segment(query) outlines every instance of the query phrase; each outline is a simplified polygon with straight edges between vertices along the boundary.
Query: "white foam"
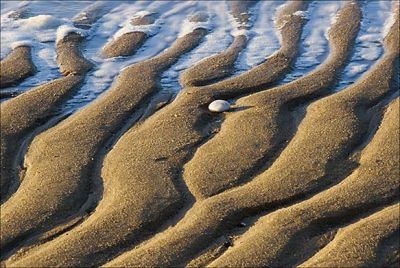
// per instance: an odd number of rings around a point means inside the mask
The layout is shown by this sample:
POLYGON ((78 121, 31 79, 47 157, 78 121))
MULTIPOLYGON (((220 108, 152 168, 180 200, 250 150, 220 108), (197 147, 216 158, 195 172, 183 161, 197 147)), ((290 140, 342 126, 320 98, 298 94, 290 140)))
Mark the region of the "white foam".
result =
POLYGON ((200 29, 200 28, 208 30, 211 30, 212 24, 211 26, 210 20, 208 20, 204 22, 195 22, 189 21, 188 17, 184 22, 180 31, 178 37, 181 37, 188 34, 192 32, 196 29, 200 29))
POLYGON ((60 41, 64 38, 69 34, 72 33, 76 33, 84 37, 88 35, 88 31, 72 26, 72 24, 65 24, 59 27, 58 28, 56 34, 56 43, 60 41))
POLYGON ((17 41, 12 43, 11 46, 12 49, 14 49, 18 47, 21 47, 26 46, 31 47, 33 46, 33 42, 32 42, 29 40, 20 40, 22 41, 17 41))
POLYGON ((247 29, 238 29, 236 28, 231 31, 231 35, 235 37, 240 36, 246 36, 248 39, 251 33, 251 31, 247 29))
MULTIPOLYGON (((124 26, 119 30, 118 30, 114 36, 114 38, 117 38, 127 33, 136 32, 143 32, 150 36, 157 34, 161 26, 161 20, 156 20, 154 24, 144 25, 132 25, 130 21, 126 21, 124 26)), ((143 11, 139 11, 136 15, 135 17, 141 17, 146 16, 153 13, 143 11)))
POLYGON ((65 20, 56 18, 52 16, 48 15, 40 15, 33 17, 25 19, 14 19, 9 17, 6 15, 2 16, 1 31, 1 56, 4 57, 9 51, 13 43, 20 41, 29 41, 33 43, 40 43, 51 42, 55 40, 55 32, 58 26, 66 22, 65 20))
MULTIPOLYGON (((383 29, 383 35, 385 38, 394 24, 396 20, 396 16, 395 12, 391 12, 391 13, 388 19, 385 21, 383 29)), ((393 5, 393 9, 395 9, 396 8, 394 2, 393 5)))
POLYGON ((302 17, 302 18, 307 20, 309 19, 309 15, 307 11, 299 11, 301 10, 294 12, 293 15, 302 17))
POLYGON ((74 111, 95 99, 107 89, 111 87, 116 76, 126 68, 137 62, 143 61, 155 56, 162 51, 170 46, 173 41, 175 40, 185 18, 190 14, 196 11, 197 2, 187 2, 183 3, 179 2, 153 1, 137 1, 130 4, 122 4, 112 10, 98 21, 98 26, 92 34, 93 38, 88 41, 85 47, 84 56, 96 63, 96 68, 91 76, 87 78, 86 82, 83 86, 73 98, 67 101, 66 105, 63 107, 63 111, 70 112, 74 111), (104 59, 99 53, 105 44, 114 38, 113 34, 129 22, 135 14, 144 10, 160 14, 159 23, 161 30, 154 36, 150 37, 134 55, 129 57, 119 57, 108 59, 104 59))
POLYGON ((201 1, 198 8, 208 10, 210 23, 213 27, 211 32, 205 37, 200 45, 186 54, 180 57, 180 60, 170 68, 162 74, 161 81, 161 87, 163 91, 171 92, 175 94, 179 92, 181 88, 179 81, 179 74, 188 68, 203 60, 204 60, 211 56, 221 52, 229 46, 233 39, 230 33, 234 29, 230 19, 226 15, 228 9, 225 1, 201 1))

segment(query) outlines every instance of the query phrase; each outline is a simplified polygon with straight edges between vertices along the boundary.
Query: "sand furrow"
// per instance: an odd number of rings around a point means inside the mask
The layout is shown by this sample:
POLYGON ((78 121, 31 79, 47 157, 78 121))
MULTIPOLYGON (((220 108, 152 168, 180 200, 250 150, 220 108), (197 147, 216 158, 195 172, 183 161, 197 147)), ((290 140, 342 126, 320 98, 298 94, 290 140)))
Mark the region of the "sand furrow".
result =
POLYGON ((15 85, 20 82, 24 79, 34 74, 36 70, 35 66, 32 61, 31 54, 31 48, 28 46, 16 46, 13 50, 7 57, 0 62, 0 88, 3 88, 15 85))
MULTIPOLYGON (((15 98, 7 101, 1 104, 2 123, 0 128, 2 133, 1 138, 1 197, 2 203, 7 199, 10 193, 9 188, 11 183, 18 183, 16 179, 19 167, 17 167, 16 158, 18 149, 26 136, 41 124, 57 113, 62 103, 82 84, 85 74, 92 68, 92 64, 82 56, 80 49, 80 45, 85 38, 74 32, 68 32, 57 41, 57 60, 60 70, 66 77, 59 78, 34 88, 15 98)), ((30 47, 20 47, 29 54, 30 47)))
POLYGON ((285 146, 294 130, 295 126, 292 113, 298 113, 297 108, 301 102, 306 102, 307 98, 329 93, 329 88, 333 86, 341 72, 352 49, 354 38, 357 32, 360 18, 360 9, 354 5, 348 4, 342 11, 338 20, 331 30, 331 56, 316 71, 293 82, 270 90, 239 99, 235 106, 238 111, 227 115, 220 131, 216 136, 197 150, 193 158, 185 167, 184 176, 190 190, 199 200, 223 191, 247 180, 277 154, 281 147, 285 146), (348 23, 349 18, 353 18, 353 24, 348 23))
MULTIPOLYGON (((259 219, 254 226, 240 238, 230 250, 209 265, 210 267, 245 266, 292 266, 303 260, 301 247, 307 244, 310 239, 329 226, 348 218, 356 216, 362 212, 377 206, 383 205, 399 198, 398 189, 399 191, 398 179, 400 175, 399 127, 399 97, 389 107, 385 114, 382 124, 373 138, 366 148, 362 151, 359 166, 354 172, 340 183, 321 193, 301 203, 277 211, 259 219), (292 252, 296 252, 298 259, 291 258, 292 252)), ((374 261, 374 252, 364 248, 362 252, 363 258, 348 259, 341 256, 342 266, 355 267, 363 267, 374 261)), ((357 254, 357 248, 348 248, 348 254, 357 254)), ((380 227, 380 239, 385 238, 385 230, 380 227)), ((388 229, 388 233, 395 231, 395 219, 392 219, 394 226, 388 229)), ((326 264, 336 265, 340 266, 340 263, 329 262, 329 257, 326 264)), ((304 255, 311 254, 305 251, 304 255)), ((373 243, 373 239, 368 242, 373 243)))
MULTIPOLYGON (((256 177, 253 181, 241 186, 196 203, 175 226, 162 232, 133 250, 118 257, 106 266, 142 265, 147 266, 162 266, 175 265, 187 261, 197 252, 204 248, 228 229, 239 224, 240 220, 263 210, 272 209, 277 206, 301 198, 306 194, 319 191, 342 176, 346 175, 354 166, 353 162, 347 160, 350 153, 356 148, 358 143, 366 134, 371 116, 368 112, 368 106, 372 105, 381 99, 394 89, 392 79, 397 75, 396 71, 398 54, 398 48, 390 45, 399 39, 395 26, 385 41, 387 51, 384 58, 375 67, 359 84, 340 93, 318 102, 307 111, 307 116, 300 126, 294 138, 270 169, 256 177), (376 89, 371 92, 370 88, 376 89)), ((293 96, 298 91, 284 92, 277 91, 283 96, 293 96)))
POLYGON ((16 165, 16 153, 24 138, 35 128, 42 124, 53 115, 58 104, 68 97, 68 95, 82 83, 84 77, 78 76, 68 76, 53 81, 32 89, 29 91, 11 100, 5 102, 0 105, 1 109, 1 181, 1 195, 2 203, 8 196, 9 187, 12 183, 16 183, 19 169, 16 165))
POLYGON ((1 1, 0 123, 0 267, 361 267, 397 267, 400 260, 400 127, 399 4, 395 0, 364 2, 356 1, 256 0, 177 1, 103 1, 1 1), (210 102, 223 99, 231 105, 225 112, 211 112, 210 102))
POLYGON ((325 247, 310 259, 299 266, 301 267, 367 267, 395 267, 399 260, 397 255, 400 249, 398 243, 399 239, 400 219, 399 212, 400 208, 398 203, 377 212, 366 218, 360 220, 350 225, 340 229, 334 240, 325 247), (386 249, 384 252, 387 256, 383 256, 379 254, 387 240, 391 247, 386 249))
MULTIPOLYGON (((2 245, 8 245, 23 235, 48 229, 66 219, 66 215, 81 216, 76 214, 88 197, 92 182, 91 174, 98 152, 120 127, 125 122, 133 115, 138 112, 139 106, 148 100, 152 94, 156 92, 158 80, 160 73, 178 60, 179 56, 193 48, 200 42, 207 31, 200 28, 176 40, 173 45, 158 56, 125 69, 118 78, 114 86, 95 102, 78 112, 60 124, 36 137, 32 143, 26 157, 27 168, 25 178, 19 190, 2 208, 2 245), (20 208, 16 212, 15 207, 20 208)), ((108 255, 112 255, 116 245, 128 239, 129 228, 115 235, 111 233, 103 237, 104 243, 93 244, 93 240, 99 241, 98 231, 106 230, 110 231, 115 229, 106 226, 121 218, 106 219, 94 221, 95 226, 90 226, 93 221, 89 220, 69 233, 52 242, 48 243, 51 250, 46 257, 42 257, 40 251, 27 260, 31 265, 44 266, 54 265, 55 263, 67 265, 86 265, 104 260, 108 255)), ((155 185, 152 189, 156 191, 160 189, 161 185, 155 185)), ((139 227, 136 222, 129 222, 134 226, 139 227)), ((161 213, 164 208, 160 208, 156 213, 161 213)), ((42 253, 47 253, 45 244, 42 253)), ((78 214, 86 214, 84 210, 78 214)))
MULTIPOLYGON (((55 262, 74 265, 103 261, 117 252, 119 246, 123 247, 123 242, 130 238, 132 244, 139 234, 144 234, 143 225, 153 229, 158 227, 158 220, 176 212, 182 205, 181 189, 176 189, 176 181, 168 179, 178 176, 180 168, 190 155, 194 148, 209 135, 212 127, 209 123, 213 116, 202 107, 210 101, 210 94, 199 95, 203 91, 193 88, 187 90, 172 104, 123 136, 106 158, 102 174, 104 181, 104 197, 93 215, 81 225, 57 239, 46 244, 28 256, 23 262, 40 265, 49 265, 55 262), (93 241, 98 239, 99 232, 105 234, 103 239, 111 239, 107 244, 99 243, 95 246, 93 241), (132 184, 147 190, 134 192, 127 187, 120 187, 121 182, 124 186, 132 184), (166 143, 165 137, 175 137, 166 143), (129 213, 134 208, 139 213, 129 213), (146 152, 137 154, 132 158, 134 152, 146 152), (94 252, 99 252, 95 257, 94 252)), ((51 130, 37 137, 31 146, 26 160, 33 163, 27 171, 25 181, 36 185, 35 172, 41 170, 42 183, 47 183, 42 179, 47 177, 52 185, 57 181, 57 188, 53 187, 52 195, 65 202, 80 203, 79 197, 87 195, 88 180, 82 180, 86 175, 80 173, 90 169, 91 159, 97 147, 103 146, 99 139, 111 131, 108 127, 111 117, 115 123, 119 111, 126 103, 132 106, 130 91, 117 88, 105 94, 102 98, 51 130), (38 155, 45 143, 47 144, 45 162, 43 155, 38 155), (120 92, 118 101, 114 100, 116 97, 114 92, 120 92), (52 174, 57 174, 61 178, 56 178, 52 174)), ((150 60, 138 64, 130 68, 130 73, 120 77, 126 87, 132 75, 140 76, 135 82, 137 90, 135 97, 156 86, 154 79, 156 72, 151 68, 165 68, 167 63, 157 60, 150 60)), ((38 219, 39 215, 56 219, 58 211, 71 214, 75 205, 65 206, 64 210, 48 208, 43 204, 40 210, 30 212, 38 219)), ((182 45, 190 41, 194 44, 205 31, 196 30, 182 45)), ((54 198, 48 195, 46 200, 36 200, 32 203, 47 203, 54 198)), ((166 53, 163 58, 171 64, 175 59, 166 53)), ((289 16, 289 21, 299 22, 298 16, 289 16)), ((289 7, 300 8, 299 2, 293 2, 289 7)), ((301 26, 296 26, 296 35, 300 35, 301 26)), ((294 34, 289 28, 284 28, 283 35, 287 31, 294 34)), ((27 199, 28 194, 21 194, 21 198, 27 199)), ((294 12, 292 8, 288 8, 289 15, 294 12)), ((42 220, 48 222, 56 222, 56 220, 42 220)), ((23 187, 28 191, 32 186, 23 187)), ((290 46, 295 51, 295 46, 290 46)))

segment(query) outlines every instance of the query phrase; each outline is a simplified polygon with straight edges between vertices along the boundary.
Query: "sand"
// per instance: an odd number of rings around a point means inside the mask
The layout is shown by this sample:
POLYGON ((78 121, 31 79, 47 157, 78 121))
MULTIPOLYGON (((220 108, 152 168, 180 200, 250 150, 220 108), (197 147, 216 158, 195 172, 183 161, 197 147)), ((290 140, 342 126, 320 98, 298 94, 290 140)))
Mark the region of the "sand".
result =
MULTIPOLYGON (((176 39, 169 47, 153 57, 133 64, 122 70, 108 90, 72 115, 60 113, 60 108, 81 86, 97 64, 85 58, 82 49, 87 38, 72 32, 57 43, 57 62, 63 77, 47 82, 1 104, 1 265, 8 267, 82 267, 91 266, 114 267, 294 267, 395 267, 399 260, 399 173, 400 167, 398 73, 399 45, 398 16, 383 42, 384 53, 364 75, 340 91, 334 91, 351 57, 363 18, 363 7, 354 0, 342 5, 328 33, 329 50, 325 59, 310 72, 289 83, 280 83, 301 53, 302 29, 307 20, 301 14, 309 8, 307 1, 291 1, 277 10, 275 21, 281 37, 279 49, 260 64, 240 74, 236 74, 235 63, 250 41, 253 2, 234 1, 228 3, 228 9, 236 23, 231 43, 225 50, 206 58, 179 72, 180 92, 176 95, 161 88, 160 81, 163 73, 201 44, 209 30, 198 28, 176 39), (217 99, 229 100, 232 108, 223 114, 210 112, 207 105, 217 99)), ((135 31, 112 39, 98 52, 107 58, 135 55, 151 36, 147 32, 135 31)), ((104 6, 89 7, 87 16, 76 16, 74 26, 88 29, 101 18, 104 6)), ((133 26, 153 25, 160 18, 156 15, 131 19, 133 26)), ((30 62, 29 46, 14 50, 8 58, 17 53, 30 62)), ((202 23, 208 17, 196 12, 189 20, 202 23)), ((394 5, 393 14, 399 14, 398 6, 394 5)))
MULTIPOLYGON (((134 54, 135 52, 143 43, 148 37, 147 33, 139 31, 133 31, 135 32, 130 32, 111 40, 103 49, 102 54, 107 58, 122 56, 129 56, 134 54)), ((154 24, 156 20, 156 14, 150 14, 144 16, 138 17, 134 17, 130 23, 135 26, 148 25, 154 24)))
POLYGON ((3 88, 18 84, 20 82, 24 79, 34 74, 36 70, 31 58, 31 48, 28 46, 19 46, 14 48, 12 52, 4 59, 0 63, 0 88, 3 88))

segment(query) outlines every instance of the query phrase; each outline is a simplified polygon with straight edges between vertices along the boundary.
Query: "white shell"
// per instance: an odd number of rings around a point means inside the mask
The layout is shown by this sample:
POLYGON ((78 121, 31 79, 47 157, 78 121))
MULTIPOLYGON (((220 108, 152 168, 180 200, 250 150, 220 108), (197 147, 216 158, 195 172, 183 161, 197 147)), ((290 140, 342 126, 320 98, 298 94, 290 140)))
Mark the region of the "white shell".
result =
POLYGON ((209 104, 208 109, 213 112, 222 112, 226 111, 230 109, 230 103, 224 100, 215 100, 209 104))

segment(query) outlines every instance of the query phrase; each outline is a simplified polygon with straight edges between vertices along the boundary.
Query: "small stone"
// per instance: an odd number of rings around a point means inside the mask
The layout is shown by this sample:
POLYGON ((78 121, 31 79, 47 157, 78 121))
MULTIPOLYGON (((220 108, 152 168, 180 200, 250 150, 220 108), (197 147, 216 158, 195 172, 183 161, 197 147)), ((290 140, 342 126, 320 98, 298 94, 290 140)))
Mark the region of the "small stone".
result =
POLYGON ((224 112, 230 109, 230 103, 224 100, 215 100, 209 104, 208 109, 213 112, 224 112))
POLYGON ((245 227, 248 225, 246 224, 247 223, 241 222, 237 225, 240 227, 245 227))

